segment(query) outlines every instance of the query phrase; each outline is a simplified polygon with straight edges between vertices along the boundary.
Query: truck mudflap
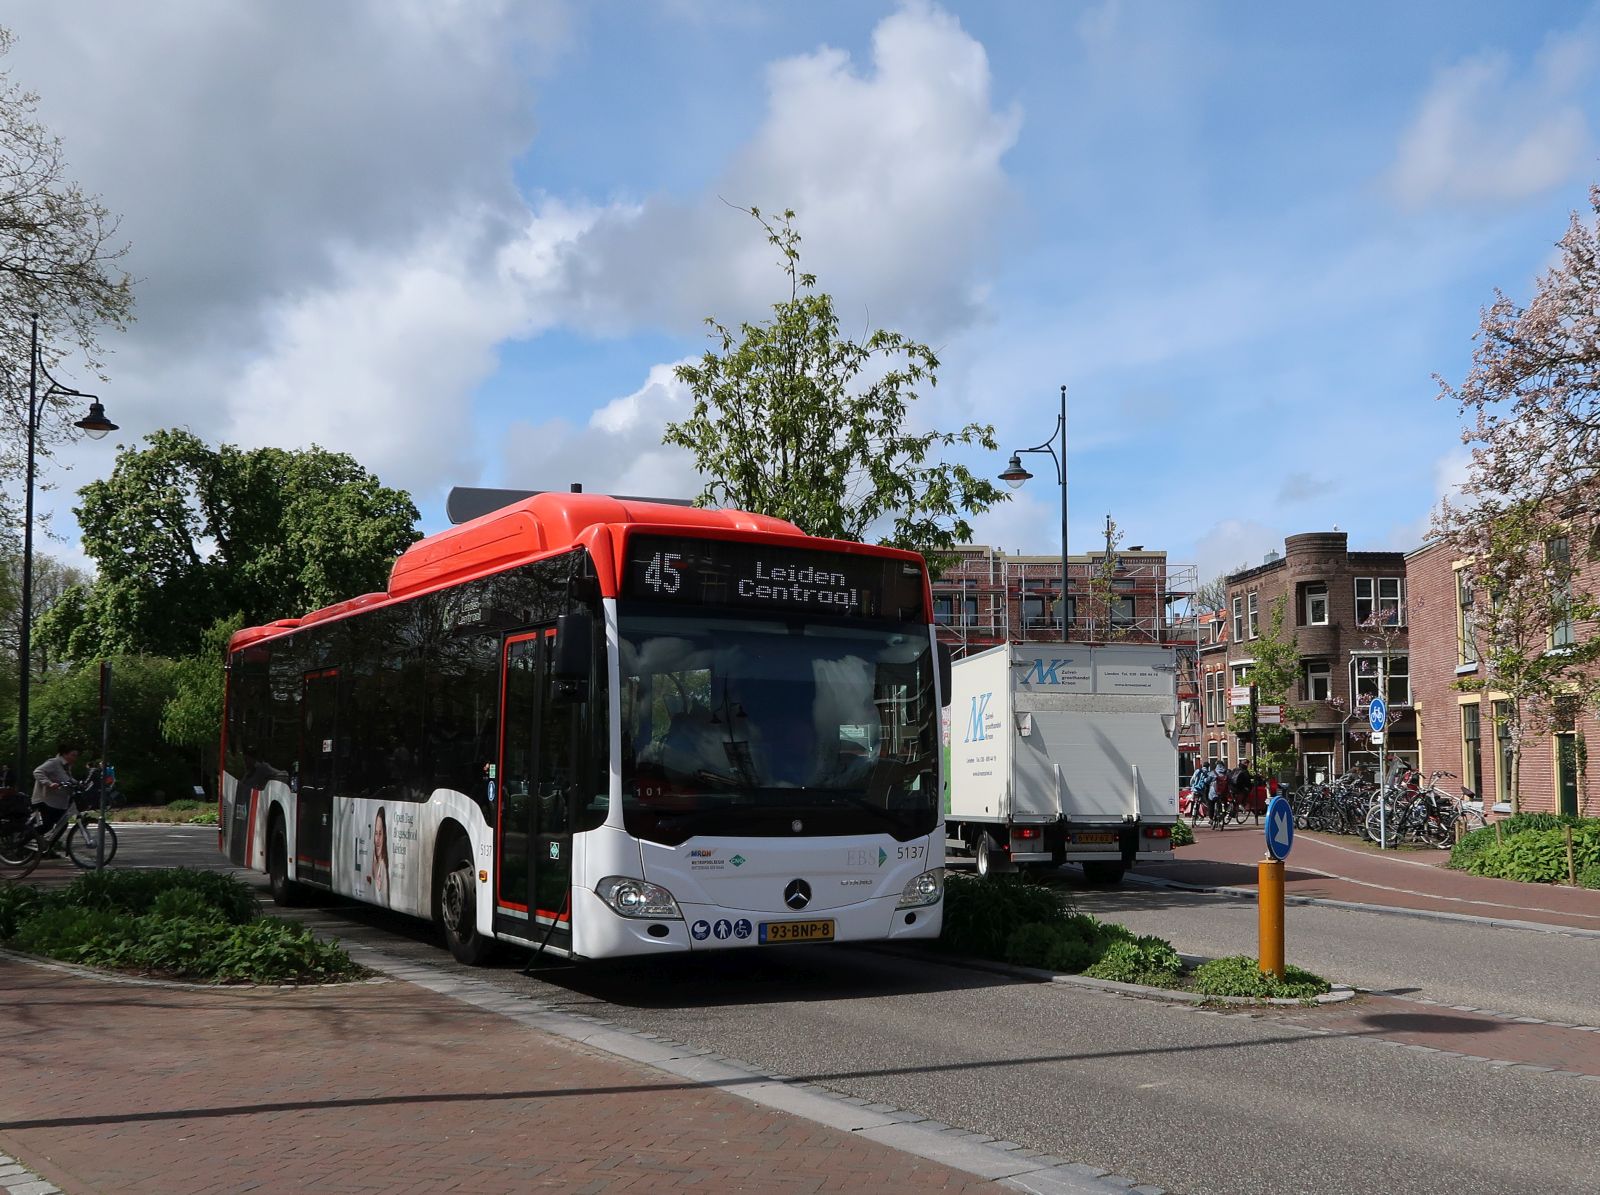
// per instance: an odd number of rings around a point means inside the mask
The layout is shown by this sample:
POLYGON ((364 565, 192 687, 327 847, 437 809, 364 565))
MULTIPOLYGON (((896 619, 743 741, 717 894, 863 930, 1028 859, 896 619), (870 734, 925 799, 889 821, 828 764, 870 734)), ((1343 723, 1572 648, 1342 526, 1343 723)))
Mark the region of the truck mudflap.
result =
POLYGON ((1141 826, 1136 822, 1125 822, 1120 828, 1118 838, 1119 850, 1124 868, 1132 867, 1138 855, 1141 836, 1141 826))

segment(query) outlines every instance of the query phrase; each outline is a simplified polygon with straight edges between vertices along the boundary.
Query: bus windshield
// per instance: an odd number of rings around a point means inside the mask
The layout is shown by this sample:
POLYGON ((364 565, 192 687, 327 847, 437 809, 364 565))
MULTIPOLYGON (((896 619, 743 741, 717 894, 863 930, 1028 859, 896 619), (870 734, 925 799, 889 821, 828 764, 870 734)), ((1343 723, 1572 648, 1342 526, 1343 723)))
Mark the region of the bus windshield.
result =
POLYGON ((673 845, 693 836, 889 833, 902 841, 930 832, 938 810, 938 720, 928 628, 918 624, 862 626, 818 620, 640 614, 632 617, 621 617, 622 776, 625 823, 631 835, 673 845))

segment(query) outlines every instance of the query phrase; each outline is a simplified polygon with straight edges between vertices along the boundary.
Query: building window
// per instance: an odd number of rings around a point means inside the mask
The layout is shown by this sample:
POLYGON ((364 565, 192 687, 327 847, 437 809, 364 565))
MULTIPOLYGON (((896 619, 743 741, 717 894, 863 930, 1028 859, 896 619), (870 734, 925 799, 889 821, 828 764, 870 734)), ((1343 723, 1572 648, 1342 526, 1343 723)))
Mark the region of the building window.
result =
POLYGON ((1366 706, 1379 691, 1379 673, 1383 671, 1386 703, 1392 707, 1408 706, 1410 702, 1408 657, 1402 653, 1388 656, 1386 664, 1382 655, 1354 655, 1351 661, 1352 691, 1357 706, 1366 706))
POLYGON ((1117 596, 1112 599, 1111 623, 1114 628, 1131 628, 1135 622, 1135 599, 1131 596, 1117 596))
POLYGON ((1233 597, 1232 602, 1232 633, 1234 642, 1242 642, 1245 636, 1244 631, 1243 597, 1233 597))
POLYGON ((1509 701, 1496 701, 1493 706, 1496 730, 1496 801, 1510 802, 1513 777, 1515 772, 1515 754, 1513 744, 1509 701))
POLYGON ((1332 775, 1332 763, 1333 757, 1331 753, 1309 752, 1302 755, 1303 777, 1306 783, 1315 784, 1327 783, 1332 775))
POLYGON ((1238 687, 1248 685, 1251 665, 1246 663, 1231 665, 1232 685, 1238 687))
POLYGON ((1304 593, 1304 620, 1307 625, 1326 625, 1328 621, 1328 588, 1325 582, 1307 584, 1304 593))
POLYGON ((1258 594, 1255 590, 1248 593, 1248 625, 1249 637, 1253 639, 1258 637, 1259 633, 1258 612, 1258 594))
POLYGON ((1480 706, 1476 703, 1461 705, 1461 728, 1463 747, 1463 762, 1462 777, 1464 786, 1481 796, 1480 723, 1480 706))
POLYGON ((1311 661, 1305 665, 1305 701, 1324 702, 1331 700, 1331 664, 1326 661, 1311 661))
POLYGON ((1052 579, 1023 580, 1023 593, 1021 601, 1024 629, 1034 629, 1058 626, 1059 600, 1054 596, 1058 584, 1052 579))
POLYGON ((1207 744, 1207 759, 1214 766, 1219 758, 1220 745, 1218 741, 1214 740, 1210 740, 1207 744))
POLYGON ((1546 543, 1546 558, 1551 578, 1551 600, 1552 622, 1550 641, 1551 648, 1571 647, 1574 643, 1573 622, 1571 615, 1571 581, 1570 542, 1565 536, 1552 539, 1546 543))
POLYGON ((1458 666, 1476 665, 1478 661, 1476 633, 1474 587, 1470 573, 1464 568, 1456 571, 1458 651, 1458 666))
POLYGON ((936 625, 951 625, 954 620, 954 610, 955 600, 952 595, 942 594, 934 594, 934 617, 936 625))
POLYGON ((1370 620, 1385 625, 1399 626, 1404 625, 1402 613, 1403 604, 1401 578, 1354 578, 1355 604, 1355 617, 1358 624, 1365 624, 1370 620))

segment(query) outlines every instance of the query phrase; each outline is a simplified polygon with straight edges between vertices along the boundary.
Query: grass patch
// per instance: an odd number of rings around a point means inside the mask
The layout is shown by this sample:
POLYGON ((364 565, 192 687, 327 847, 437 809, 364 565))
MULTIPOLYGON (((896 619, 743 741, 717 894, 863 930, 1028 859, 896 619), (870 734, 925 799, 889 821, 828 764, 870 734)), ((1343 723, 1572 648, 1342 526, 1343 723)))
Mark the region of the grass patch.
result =
POLYGON ((66 961, 147 975, 214 983, 309 983, 338 981, 365 975, 336 944, 319 941, 302 924, 261 915, 253 891, 235 876, 185 869, 90 872, 60 891, 46 892, 16 884, 0 888, 0 940, 17 949, 66 961))
POLYGON ((1261 974, 1254 959, 1222 959, 1188 972, 1171 943, 1156 936, 1138 936, 1122 926, 1069 909, 1057 891, 1019 875, 984 879, 954 874, 946 882, 942 948, 950 952, 1058 972, 1081 973, 1094 978, 1167 989, 1196 991, 1206 995, 1307 999, 1332 989, 1321 977, 1290 967, 1285 982, 1261 974))
POLYGON ((215 802, 184 798, 161 805, 118 807, 111 820, 121 822, 175 824, 216 825, 218 820, 215 802))

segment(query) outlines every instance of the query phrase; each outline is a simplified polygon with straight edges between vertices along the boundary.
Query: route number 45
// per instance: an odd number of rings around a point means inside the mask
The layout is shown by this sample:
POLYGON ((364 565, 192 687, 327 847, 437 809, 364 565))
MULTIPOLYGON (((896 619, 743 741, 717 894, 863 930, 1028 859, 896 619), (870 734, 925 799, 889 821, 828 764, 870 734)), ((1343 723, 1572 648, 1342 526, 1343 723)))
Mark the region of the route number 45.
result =
POLYGON ((677 594, 680 590, 682 581, 681 572, 681 553, 657 552, 652 558, 645 572, 645 581, 657 593, 677 594))

